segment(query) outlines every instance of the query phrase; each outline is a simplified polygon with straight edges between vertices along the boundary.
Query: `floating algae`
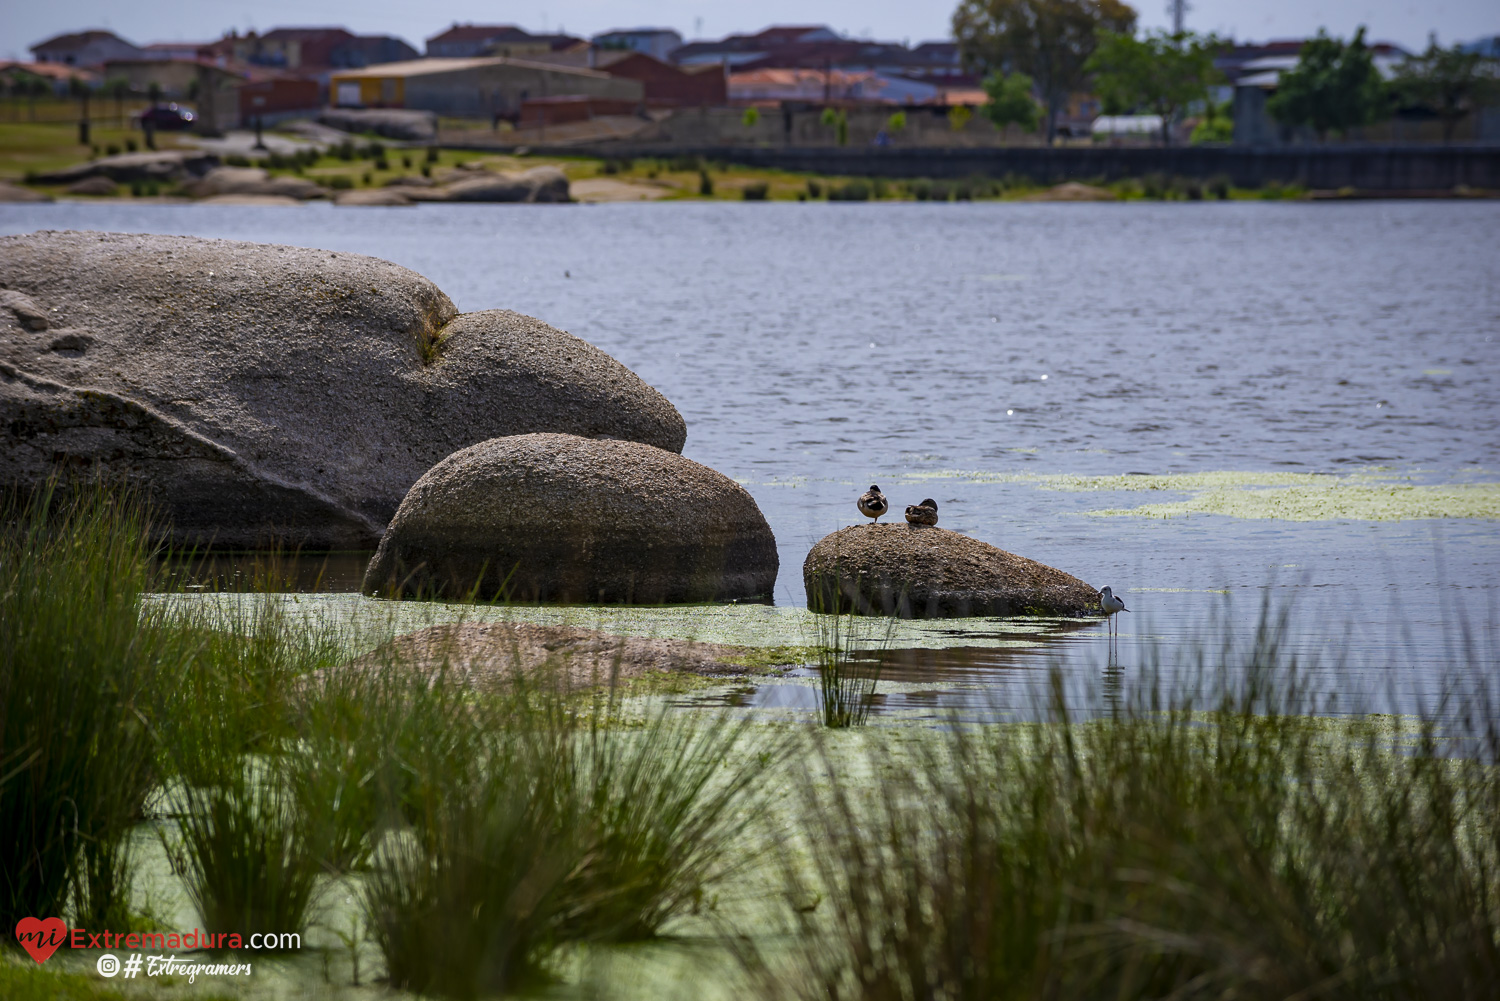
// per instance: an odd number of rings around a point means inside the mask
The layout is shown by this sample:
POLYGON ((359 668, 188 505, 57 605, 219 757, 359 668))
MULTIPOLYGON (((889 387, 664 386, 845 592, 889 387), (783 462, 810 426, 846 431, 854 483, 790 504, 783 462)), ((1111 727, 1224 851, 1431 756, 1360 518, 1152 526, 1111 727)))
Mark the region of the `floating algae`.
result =
POLYGON ((1326 485, 1302 485, 1274 488, 1235 487, 1203 490, 1182 501, 1091 511, 1096 516, 1178 517, 1193 514, 1215 514, 1244 519, 1269 519, 1293 521, 1348 520, 1385 521, 1450 518, 1500 519, 1500 484, 1423 485, 1403 484, 1362 484, 1338 482, 1326 485))

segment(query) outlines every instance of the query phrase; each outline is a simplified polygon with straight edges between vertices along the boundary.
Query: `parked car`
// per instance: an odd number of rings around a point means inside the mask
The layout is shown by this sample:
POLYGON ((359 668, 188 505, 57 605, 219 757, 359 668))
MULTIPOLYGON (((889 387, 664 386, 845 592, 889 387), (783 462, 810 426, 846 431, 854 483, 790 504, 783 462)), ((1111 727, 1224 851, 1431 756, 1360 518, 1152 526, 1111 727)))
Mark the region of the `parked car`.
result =
POLYGON ((196 119, 195 113, 174 103, 164 105, 159 105, 141 112, 138 117, 142 129, 149 125, 157 130, 170 131, 191 129, 196 119))

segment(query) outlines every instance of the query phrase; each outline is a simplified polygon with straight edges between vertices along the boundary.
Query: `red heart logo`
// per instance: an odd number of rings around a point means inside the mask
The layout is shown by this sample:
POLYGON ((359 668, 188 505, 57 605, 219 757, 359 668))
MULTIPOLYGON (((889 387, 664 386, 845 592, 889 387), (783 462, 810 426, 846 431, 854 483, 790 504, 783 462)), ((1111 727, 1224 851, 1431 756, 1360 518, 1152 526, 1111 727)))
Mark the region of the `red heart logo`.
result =
POLYGON ((63 919, 55 917, 43 920, 27 916, 19 921, 15 930, 16 938, 38 964, 44 963, 67 939, 68 929, 63 919))

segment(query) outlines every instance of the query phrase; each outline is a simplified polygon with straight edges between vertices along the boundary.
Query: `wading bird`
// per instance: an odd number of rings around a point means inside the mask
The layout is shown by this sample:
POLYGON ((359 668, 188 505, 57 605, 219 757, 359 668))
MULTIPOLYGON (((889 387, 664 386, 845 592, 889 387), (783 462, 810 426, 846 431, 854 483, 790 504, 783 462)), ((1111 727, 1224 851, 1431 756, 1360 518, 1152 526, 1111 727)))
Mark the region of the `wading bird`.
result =
POLYGON ((878 524, 878 518, 886 513, 889 509, 888 501, 878 486, 872 484, 869 490, 860 496, 857 502, 857 506, 860 512, 866 516, 875 519, 875 523, 878 524))
POLYGON ((929 498, 921 501, 919 505, 907 505, 905 512, 906 521, 910 524, 931 526, 937 524, 938 520, 937 504, 935 500, 929 498))
POLYGON ((1117 628, 1113 622, 1113 616, 1120 611, 1129 611, 1122 599, 1114 594, 1110 586, 1105 586, 1100 593, 1100 601, 1101 607, 1107 619, 1107 624, 1111 625, 1111 631, 1117 633, 1117 628))

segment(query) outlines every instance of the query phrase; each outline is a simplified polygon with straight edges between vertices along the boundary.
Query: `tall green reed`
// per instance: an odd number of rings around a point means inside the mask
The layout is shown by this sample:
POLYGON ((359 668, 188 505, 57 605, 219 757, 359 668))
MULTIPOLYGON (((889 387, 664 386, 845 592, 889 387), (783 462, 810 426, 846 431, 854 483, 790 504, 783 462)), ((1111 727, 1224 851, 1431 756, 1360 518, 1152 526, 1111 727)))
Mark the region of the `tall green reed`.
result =
POLYGON ((825 727, 836 728, 865 725, 872 706, 883 664, 883 655, 894 627, 894 619, 885 619, 875 626, 852 614, 824 614, 816 617, 817 637, 816 649, 819 674, 819 702, 825 727), (884 630, 883 637, 873 637, 876 630, 884 630), (871 638, 877 639, 872 648, 871 638))
POLYGON ((25 498, 11 496, 0 507, 0 832, 0 934, 9 934, 19 917, 61 915, 71 899, 74 922, 125 927, 125 832, 138 817, 156 777, 151 698, 158 678, 173 671, 183 652, 140 606, 140 593, 147 586, 152 549, 142 508, 129 493, 96 484, 65 491, 53 484, 25 498))
POLYGON ((1282 649, 1273 623, 1244 661, 1226 665, 1242 680, 1233 686, 1173 688, 1149 678, 1127 700, 1080 719, 1055 675, 1046 723, 966 726, 955 721, 925 755, 866 791, 826 780, 839 769, 826 757, 797 781, 812 872, 787 867, 800 899, 824 895, 828 905, 799 917, 800 933, 782 967, 747 948, 741 952, 767 994, 820 999, 971 998, 1406 998, 1482 996, 1500 977, 1500 810, 1500 706, 1489 692, 1463 702, 1468 721, 1437 710, 1416 719, 1316 716, 1305 676, 1282 649), (1462 725, 1470 756, 1453 757, 1440 725, 1462 725))
POLYGON ((779 744, 756 745, 760 753, 742 753, 752 724, 721 715, 708 719, 667 708, 627 706, 613 689, 589 695, 563 690, 564 664, 555 675, 532 666, 532 676, 512 678, 504 690, 453 702, 450 679, 442 677, 412 696, 434 704, 414 715, 444 717, 444 741, 408 747, 400 764, 383 772, 405 777, 403 810, 412 824, 380 841, 364 902, 394 985, 462 998, 545 979, 548 960, 559 946, 570 942, 631 940, 657 935, 672 918, 704 906, 714 890, 749 856, 741 835, 784 750, 779 744))

